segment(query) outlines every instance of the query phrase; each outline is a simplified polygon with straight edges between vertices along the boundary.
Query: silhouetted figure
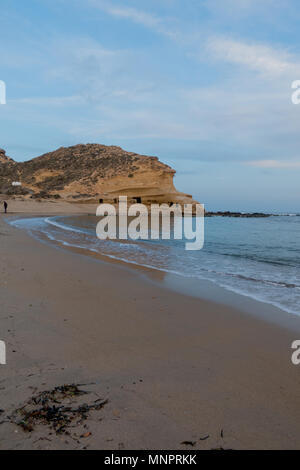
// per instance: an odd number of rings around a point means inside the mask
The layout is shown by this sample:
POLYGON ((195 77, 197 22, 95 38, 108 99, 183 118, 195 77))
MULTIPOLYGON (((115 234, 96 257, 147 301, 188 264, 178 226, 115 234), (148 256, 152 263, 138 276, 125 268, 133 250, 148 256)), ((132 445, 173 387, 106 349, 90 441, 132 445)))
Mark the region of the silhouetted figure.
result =
POLYGON ((8 204, 5 200, 3 204, 4 206, 4 211, 6 215, 7 212, 8 204))

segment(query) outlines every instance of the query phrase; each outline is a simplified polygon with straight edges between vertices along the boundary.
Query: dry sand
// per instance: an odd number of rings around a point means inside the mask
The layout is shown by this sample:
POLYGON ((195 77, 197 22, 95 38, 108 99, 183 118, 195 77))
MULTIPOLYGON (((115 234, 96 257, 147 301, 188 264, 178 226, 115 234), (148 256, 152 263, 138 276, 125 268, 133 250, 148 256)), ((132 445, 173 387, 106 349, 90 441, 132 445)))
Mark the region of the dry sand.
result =
MULTIPOLYGON (((291 342, 300 336, 300 320, 295 320, 295 332, 225 306, 173 292, 148 280, 146 275, 130 268, 97 260, 40 243, 22 232, 6 224, 2 215, 0 219, 0 338, 7 344, 7 365, 0 368, 0 449, 210 449, 214 448, 237 449, 300 449, 300 368, 291 364, 291 342), (86 384, 82 388, 91 392, 84 400, 109 399, 103 409, 89 413, 84 423, 73 422, 68 434, 57 434, 44 425, 39 425, 31 432, 26 432, 9 419, 15 409, 40 392, 67 383, 86 384), (181 444, 189 440, 195 445, 181 444)), ((73 407, 78 401, 76 397, 68 401, 73 407)), ((52 212, 47 204, 41 211, 52 212)), ((263 310, 265 304, 257 303, 257 308, 263 310)))
MULTIPOLYGON (((90 213, 95 214, 97 208, 94 204, 76 203, 71 203, 61 200, 62 201, 51 200, 47 201, 43 200, 39 200, 23 199, 25 200, 18 199, 12 200, 6 199, 8 203, 8 210, 9 214, 32 214, 36 215, 43 214, 71 214, 90 213)), ((4 196, 0 197, 0 201, 4 201, 4 196)), ((0 210, 2 210, 2 203, 0 206, 0 210)))

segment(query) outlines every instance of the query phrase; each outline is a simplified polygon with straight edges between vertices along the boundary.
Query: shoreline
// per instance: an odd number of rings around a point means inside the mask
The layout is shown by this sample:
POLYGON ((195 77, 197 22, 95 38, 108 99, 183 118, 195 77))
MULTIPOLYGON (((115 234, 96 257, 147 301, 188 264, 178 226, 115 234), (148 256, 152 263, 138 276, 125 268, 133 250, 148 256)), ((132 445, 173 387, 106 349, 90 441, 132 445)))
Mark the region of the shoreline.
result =
POLYGON ((296 317, 294 331, 247 314, 236 308, 172 291, 160 283, 159 276, 149 276, 116 262, 98 260, 39 242, 25 232, 6 225, 1 215, 0 256, 1 263, 0 288, 2 303, 0 309, 1 339, 7 342, 8 364, 0 368, 1 407, 7 415, 35 393, 68 383, 88 383, 97 396, 110 400, 100 417, 93 417, 88 421, 89 437, 72 439, 49 434, 43 426, 31 433, 26 433, 14 424, 5 422, 0 425, 0 449, 77 449, 85 447, 89 449, 192 449, 180 443, 187 441, 196 441, 194 449, 228 448, 232 449, 299 448, 300 399, 298 395, 299 371, 291 362, 291 342, 296 339, 300 320, 296 317), (204 441, 199 440, 205 435, 210 437, 204 441))
MULTIPOLYGON (((173 292, 176 291, 199 299, 203 299, 234 308, 247 314, 250 314, 267 321, 292 330, 299 329, 297 324, 300 319, 300 315, 286 309, 276 304, 255 297, 245 292, 238 292, 234 290, 207 279, 203 279, 181 275, 177 273, 152 266, 122 259, 108 254, 96 253, 90 250, 69 245, 64 245, 62 242, 36 238, 39 241, 61 249, 69 251, 102 261, 127 267, 137 272, 146 274, 148 279, 154 281, 157 285, 157 279, 167 289, 173 292), (264 312, 258 314, 257 311, 264 312)), ((76 213, 75 211, 70 213, 59 212, 41 213, 13 213, 5 215, 7 219, 12 218, 16 219, 20 218, 45 217, 58 215, 59 216, 69 216, 92 215, 87 210, 76 213)), ((66 210, 65 202, 62 206, 62 210, 66 210)))

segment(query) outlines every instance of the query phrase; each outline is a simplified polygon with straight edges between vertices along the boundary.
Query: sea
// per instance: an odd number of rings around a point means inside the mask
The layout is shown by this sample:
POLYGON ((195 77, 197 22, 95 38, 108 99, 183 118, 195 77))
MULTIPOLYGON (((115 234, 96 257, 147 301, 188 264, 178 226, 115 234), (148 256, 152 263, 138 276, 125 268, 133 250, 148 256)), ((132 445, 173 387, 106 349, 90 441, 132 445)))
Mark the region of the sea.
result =
POLYGON ((275 306, 287 312, 300 315, 300 214, 287 214, 260 218, 205 217, 205 236, 204 247, 198 251, 189 251, 185 249, 186 240, 121 240, 99 240, 96 235, 96 227, 99 220, 96 216, 90 215, 20 218, 9 221, 13 226, 26 230, 35 237, 45 242, 67 247, 84 249, 87 254, 98 254, 105 257, 167 273, 172 273, 186 279, 193 279, 194 284, 206 280, 228 290, 275 306))

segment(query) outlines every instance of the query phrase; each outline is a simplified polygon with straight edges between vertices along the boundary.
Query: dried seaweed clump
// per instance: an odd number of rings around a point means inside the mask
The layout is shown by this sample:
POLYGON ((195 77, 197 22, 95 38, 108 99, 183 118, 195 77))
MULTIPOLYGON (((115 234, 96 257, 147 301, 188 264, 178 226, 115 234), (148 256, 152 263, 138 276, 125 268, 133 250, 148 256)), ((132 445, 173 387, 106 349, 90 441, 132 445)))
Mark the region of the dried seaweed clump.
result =
POLYGON ((44 391, 31 398, 21 407, 15 410, 9 420, 22 428, 25 432, 33 432, 36 426, 41 425, 47 426, 58 434, 70 434, 69 429, 72 425, 81 425, 89 418, 89 413, 93 410, 99 411, 107 404, 108 400, 98 399, 89 404, 87 403, 77 404, 77 406, 71 406, 78 398, 89 394, 89 392, 79 389, 79 385, 72 384, 55 387, 52 391, 44 391), (67 400, 68 406, 65 404, 67 400))

